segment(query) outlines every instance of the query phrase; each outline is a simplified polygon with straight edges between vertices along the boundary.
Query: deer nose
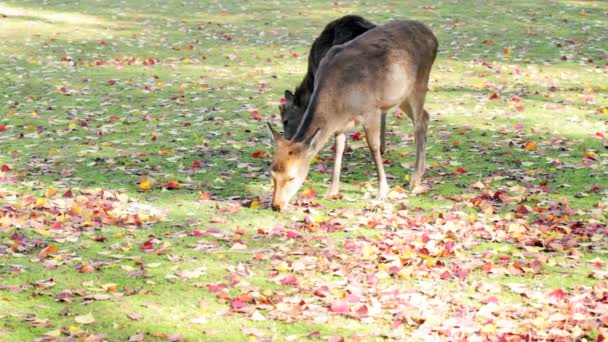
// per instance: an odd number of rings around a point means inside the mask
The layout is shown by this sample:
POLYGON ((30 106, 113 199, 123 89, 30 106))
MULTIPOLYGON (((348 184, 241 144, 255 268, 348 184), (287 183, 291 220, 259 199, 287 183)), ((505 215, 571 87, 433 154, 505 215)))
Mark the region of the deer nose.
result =
POLYGON ((272 204, 272 210, 276 212, 280 212, 282 208, 281 207, 280 205, 276 204, 272 204))

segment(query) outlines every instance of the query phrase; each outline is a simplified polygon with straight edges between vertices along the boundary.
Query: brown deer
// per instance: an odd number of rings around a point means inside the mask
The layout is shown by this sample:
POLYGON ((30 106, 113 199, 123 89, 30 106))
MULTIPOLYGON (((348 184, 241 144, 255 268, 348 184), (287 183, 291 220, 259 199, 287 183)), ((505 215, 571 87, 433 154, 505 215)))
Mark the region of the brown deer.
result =
MULTIPOLYGON (((423 24, 414 20, 392 21, 368 31, 351 41, 331 48, 317 70, 313 93, 302 120, 294 136, 288 140, 273 130, 269 123, 273 137, 274 153, 271 170, 274 187, 272 202, 272 210, 282 210, 299 189, 307 176, 311 160, 332 135, 338 137, 358 123, 362 124, 367 136, 367 142, 378 173, 378 198, 383 199, 387 196, 388 186, 380 152, 381 114, 397 106, 404 111, 413 122, 415 130, 416 160, 409 187, 415 192, 421 181, 425 166, 426 134, 430 115, 423 109, 431 69, 437 52, 438 42, 432 31, 423 24)), ((340 169, 334 171, 334 181, 339 182, 340 169)))

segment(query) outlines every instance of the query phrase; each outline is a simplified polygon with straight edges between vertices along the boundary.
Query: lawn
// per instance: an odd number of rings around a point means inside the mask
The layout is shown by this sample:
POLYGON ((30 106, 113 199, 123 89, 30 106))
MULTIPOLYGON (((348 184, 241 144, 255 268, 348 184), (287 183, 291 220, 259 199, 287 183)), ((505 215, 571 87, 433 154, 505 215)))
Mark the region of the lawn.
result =
POLYGON ((331 341, 414 340, 604 340, 608 335, 608 5, 602 1, 302 1, 88 0, 64 1, 7 0, 0 3, 0 291, 0 339, 9 341, 81 339, 90 341, 193 340, 216 341, 319 340, 331 341), (266 120, 280 126, 278 106, 285 88, 293 90, 305 73, 309 47, 327 22, 353 12, 379 24, 398 18, 418 19, 432 28, 441 45, 432 73, 426 108, 431 115, 427 155, 429 192, 412 197, 406 189, 414 160, 412 123, 400 112, 389 113, 385 163, 391 191, 388 201, 375 202, 376 177, 363 134, 350 133, 342 177, 342 199, 324 199, 331 175, 332 155, 329 145, 316 157, 302 192, 287 213, 270 211, 271 186, 269 171, 272 149, 266 120))

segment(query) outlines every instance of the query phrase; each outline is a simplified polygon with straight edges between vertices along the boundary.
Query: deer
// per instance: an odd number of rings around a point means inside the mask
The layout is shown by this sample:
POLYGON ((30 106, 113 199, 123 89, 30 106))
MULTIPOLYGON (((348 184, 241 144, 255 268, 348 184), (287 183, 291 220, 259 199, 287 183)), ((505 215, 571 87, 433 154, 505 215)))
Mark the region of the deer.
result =
MULTIPOLYGON (((388 185, 380 151, 382 114, 398 106, 413 121, 416 152, 415 165, 410 180, 410 188, 413 194, 420 187, 425 168, 427 133, 430 116, 424 107, 430 74, 438 49, 438 40, 426 25, 414 20, 397 20, 374 28, 346 43, 332 47, 321 62, 315 76, 314 89, 301 121, 294 135, 288 139, 282 136, 269 124, 274 152, 270 170, 274 187, 271 206, 274 211, 282 211, 300 188, 308 175, 311 160, 324 146, 332 135, 337 139, 357 124, 362 125, 366 135, 368 147, 375 165, 378 179, 378 200, 384 200, 388 194, 388 185)), ((334 170, 332 183, 339 184, 340 169, 334 170)))

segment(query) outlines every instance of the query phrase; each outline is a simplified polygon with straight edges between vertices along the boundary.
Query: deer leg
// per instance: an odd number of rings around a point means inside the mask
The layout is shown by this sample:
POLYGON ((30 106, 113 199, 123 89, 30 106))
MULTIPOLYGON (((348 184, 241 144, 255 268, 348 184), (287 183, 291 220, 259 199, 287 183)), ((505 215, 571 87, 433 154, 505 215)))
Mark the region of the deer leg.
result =
POLYGON ((335 142, 334 144, 335 148, 334 161, 334 165, 331 184, 327 196, 328 198, 335 197, 339 192, 340 175, 341 171, 341 166, 343 154, 345 148, 346 134, 342 133, 335 135, 335 142))
POLYGON ((387 113, 385 112, 384 111, 381 115, 381 140, 380 151, 381 155, 384 155, 386 150, 386 142, 385 138, 386 130, 386 121, 387 113))
POLYGON ((388 191, 388 185, 383 165, 383 160, 380 152, 381 138, 381 119, 376 115, 372 115, 367 118, 364 127, 366 134, 368 146, 375 164, 378 176, 378 199, 381 200, 387 197, 388 191))
POLYGON ((400 105, 400 109, 404 111, 412 121, 414 125, 414 134, 416 150, 416 158, 414 168, 410 180, 410 190, 414 193, 419 193, 425 191, 421 185, 422 176, 425 174, 426 136, 428 128, 429 115, 423 107, 424 101, 424 93, 421 95, 415 96, 407 100, 400 105))

